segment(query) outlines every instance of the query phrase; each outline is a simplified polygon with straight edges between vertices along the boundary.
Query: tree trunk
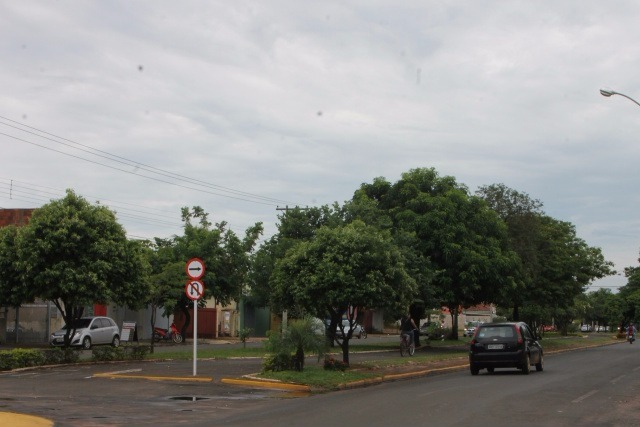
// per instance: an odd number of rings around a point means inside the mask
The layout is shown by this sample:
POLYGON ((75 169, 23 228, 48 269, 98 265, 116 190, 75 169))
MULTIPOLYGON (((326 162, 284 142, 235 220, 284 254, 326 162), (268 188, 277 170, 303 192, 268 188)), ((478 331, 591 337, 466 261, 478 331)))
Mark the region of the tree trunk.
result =
POLYGON ((157 306, 154 304, 152 304, 151 307, 152 312, 151 317, 151 338, 150 353, 154 355, 154 347, 155 341, 154 337, 155 333, 154 332, 155 328, 156 316, 156 312, 157 306))
POLYGON ((518 305, 514 305, 513 312, 513 321, 519 321, 519 307, 518 305))
POLYGON ((184 338, 185 336, 185 338, 182 342, 183 345, 186 344, 186 331, 189 326, 191 322, 191 318, 188 305, 184 305, 180 308, 183 313, 185 317, 185 322, 182 327, 181 329, 181 333, 184 338))
POLYGON ((452 327, 451 338, 455 340, 458 340, 458 312, 457 308, 452 311, 452 327))
POLYGON ((345 336, 342 341, 341 345, 343 353, 343 361, 348 367, 349 365, 349 341, 345 336))

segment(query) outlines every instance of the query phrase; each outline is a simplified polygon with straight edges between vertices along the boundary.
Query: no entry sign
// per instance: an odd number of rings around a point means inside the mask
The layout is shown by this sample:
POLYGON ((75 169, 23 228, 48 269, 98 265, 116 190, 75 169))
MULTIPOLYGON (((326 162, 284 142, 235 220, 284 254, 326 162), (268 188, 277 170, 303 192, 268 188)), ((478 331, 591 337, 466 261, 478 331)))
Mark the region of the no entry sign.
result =
POLYGON ((198 258, 192 258, 187 262, 186 267, 186 272, 189 278, 197 280, 203 277, 205 270, 204 262, 198 258))

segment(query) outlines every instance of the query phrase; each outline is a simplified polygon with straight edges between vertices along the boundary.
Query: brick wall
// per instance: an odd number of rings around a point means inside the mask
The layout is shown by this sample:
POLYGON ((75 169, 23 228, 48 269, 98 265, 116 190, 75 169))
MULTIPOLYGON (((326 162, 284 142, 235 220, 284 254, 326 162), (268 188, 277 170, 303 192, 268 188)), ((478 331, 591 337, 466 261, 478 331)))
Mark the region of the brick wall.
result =
POLYGON ((27 224, 34 210, 35 209, 0 209, 0 227, 11 225, 23 226, 27 224))

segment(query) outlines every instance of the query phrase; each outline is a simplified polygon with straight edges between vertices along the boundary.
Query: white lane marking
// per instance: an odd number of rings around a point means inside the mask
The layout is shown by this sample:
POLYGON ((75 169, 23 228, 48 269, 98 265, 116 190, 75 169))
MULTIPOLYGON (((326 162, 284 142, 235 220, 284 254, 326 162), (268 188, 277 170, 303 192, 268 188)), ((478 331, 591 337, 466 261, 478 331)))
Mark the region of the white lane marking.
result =
MULTIPOLYGON (((137 368, 135 369, 131 369, 118 371, 103 373, 99 374, 100 376, 111 375, 125 374, 135 372, 141 372, 142 370, 141 368, 137 368)), ((95 374, 84 378, 86 379, 90 379, 95 377, 95 374)))
POLYGON ((619 375, 621 376, 615 378, 610 381, 613 385, 614 384, 626 376, 624 373, 623 375, 619 375))
POLYGON ((598 392, 598 390, 593 390, 580 397, 579 397, 571 402, 573 403, 579 403, 588 398, 592 396, 598 392))
POLYGON ((635 368, 634 367, 633 372, 639 371, 637 370, 640 370, 640 366, 635 368))

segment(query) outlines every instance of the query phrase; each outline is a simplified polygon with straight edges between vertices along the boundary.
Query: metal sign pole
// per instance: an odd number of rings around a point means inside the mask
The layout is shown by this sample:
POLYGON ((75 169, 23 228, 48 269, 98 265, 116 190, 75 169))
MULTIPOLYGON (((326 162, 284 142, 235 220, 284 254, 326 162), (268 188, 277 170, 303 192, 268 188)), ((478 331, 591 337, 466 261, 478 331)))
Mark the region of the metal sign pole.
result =
POLYGON ((193 332, 194 336, 193 347, 193 376, 195 377, 197 374, 197 346, 198 330, 197 325, 198 327, 198 315, 197 317, 198 309, 198 302, 196 299, 194 302, 194 325, 193 332))

